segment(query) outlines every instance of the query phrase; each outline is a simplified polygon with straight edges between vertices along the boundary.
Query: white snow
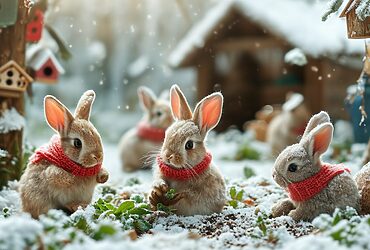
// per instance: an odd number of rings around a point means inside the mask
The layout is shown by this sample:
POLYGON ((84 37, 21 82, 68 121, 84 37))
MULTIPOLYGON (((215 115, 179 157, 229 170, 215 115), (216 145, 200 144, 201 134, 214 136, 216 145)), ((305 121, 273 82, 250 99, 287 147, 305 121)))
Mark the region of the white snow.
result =
POLYGON ((4 111, 0 117, 0 134, 4 134, 8 133, 12 131, 17 131, 23 129, 25 125, 25 121, 24 117, 19 114, 15 108, 11 108, 9 111, 9 109, 4 111))
POLYGON ((42 232, 42 226, 35 220, 31 219, 29 215, 18 215, 12 216, 8 218, 0 220, 0 249, 5 249, 20 250, 27 249, 29 246, 37 244, 37 238, 42 232))
POLYGON ((302 50, 298 48, 295 48, 286 53, 285 58, 284 56, 284 61, 287 63, 300 66, 303 66, 307 64, 307 59, 302 50))
POLYGON ((363 54, 363 41, 347 39, 345 20, 337 18, 331 18, 325 22, 320 21, 327 2, 323 1, 271 0, 222 0, 214 7, 189 31, 185 37, 171 54, 169 58, 169 64, 174 67, 179 66, 187 55, 195 49, 202 48, 205 42, 213 33, 212 33, 231 10, 235 9, 245 16, 279 37, 281 37, 310 56, 317 57, 324 55, 353 54, 363 54))

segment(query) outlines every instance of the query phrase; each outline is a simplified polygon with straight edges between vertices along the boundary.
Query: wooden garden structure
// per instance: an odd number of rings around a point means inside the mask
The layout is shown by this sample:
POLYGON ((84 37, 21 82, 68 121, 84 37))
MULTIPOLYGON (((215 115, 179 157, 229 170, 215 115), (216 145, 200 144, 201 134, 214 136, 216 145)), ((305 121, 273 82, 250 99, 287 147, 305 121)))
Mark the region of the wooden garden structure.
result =
POLYGON ((220 129, 224 129, 233 124, 240 128, 245 121, 254 118, 255 112, 265 105, 284 102, 287 91, 295 91, 304 94, 308 106, 313 113, 325 109, 335 118, 343 118, 347 116, 343 105, 349 83, 355 83, 361 69, 361 61, 360 56, 363 52, 363 44, 346 39, 343 19, 331 24, 321 22, 321 11, 314 4, 285 0, 274 1, 264 0, 254 1, 248 0, 242 1, 234 0, 220 3, 212 9, 196 24, 191 28, 169 57, 169 65, 175 68, 194 68, 197 74, 196 83, 198 100, 213 91, 222 90, 225 97, 224 112, 220 129), (301 48, 307 57, 307 64, 303 66, 293 66, 284 62, 284 56, 287 52, 296 47, 301 48), (353 67, 353 62, 357 62, 358 67, 353 67), (276 5, 267 7, 268 4, 276 5))

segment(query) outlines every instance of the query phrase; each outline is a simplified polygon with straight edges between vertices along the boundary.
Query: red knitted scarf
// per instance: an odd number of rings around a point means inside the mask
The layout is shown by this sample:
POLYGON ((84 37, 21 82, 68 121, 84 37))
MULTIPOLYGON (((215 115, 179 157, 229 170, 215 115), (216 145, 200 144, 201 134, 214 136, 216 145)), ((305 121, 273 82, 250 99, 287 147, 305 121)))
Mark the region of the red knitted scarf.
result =
POLYGON ((42 160, 46 160, 56 166, 72 174, 72 175, 84 177, 97 175, 101 168, 102 164, 98 164, 92 167, 86 168, 77 163, 76 163, 66 156, 61 146, 60 136, 53 136, 48 144, 42 146, 31 156, 30 161, 32 163, 37 163, 42 160))
POLYGON ((160 157, 159 155, 157 158, 157 162, 159 166, 160 170, 163 175, 164 176, 170 179, 181 181, 185 181, 195 177, 203 173, 209 166, 212 160, 212 157, 210 153, 207 153, 203 160, 198 164, 190 169, 176 169, 172 167, 165 164, 160 157))
POLYGON ((140 122, 137 126, 137 132, 138 136, 144 139, 155 142, 163 142, 165 137, 165 133, 166 129, 160 128, 151 127, 149 124, 142 122, 140 122))
POLYGON ((289 196, 293 201, 300 202, 308 200, 322 191, 334 177, 346 171, 349 172, 351 171, 347 168, 346 168, 341 164, 336 165, 324 164, 321 169, 318 173, 302 181, 289 184, 288 187, 289 196))

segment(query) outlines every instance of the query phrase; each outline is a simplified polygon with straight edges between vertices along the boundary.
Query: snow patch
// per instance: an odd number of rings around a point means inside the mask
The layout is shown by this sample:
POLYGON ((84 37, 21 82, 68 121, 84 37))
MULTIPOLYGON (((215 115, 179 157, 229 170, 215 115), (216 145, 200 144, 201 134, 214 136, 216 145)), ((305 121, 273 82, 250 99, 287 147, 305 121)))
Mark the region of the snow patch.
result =
POLYGON ((0 118, 0 134, 4 134, 8 133, 12 131, 18 131, 23 129, 25 125, 25 120, 23 116, 19 114, 15 108, 11 108, 10 110, 5 110, 0 118))

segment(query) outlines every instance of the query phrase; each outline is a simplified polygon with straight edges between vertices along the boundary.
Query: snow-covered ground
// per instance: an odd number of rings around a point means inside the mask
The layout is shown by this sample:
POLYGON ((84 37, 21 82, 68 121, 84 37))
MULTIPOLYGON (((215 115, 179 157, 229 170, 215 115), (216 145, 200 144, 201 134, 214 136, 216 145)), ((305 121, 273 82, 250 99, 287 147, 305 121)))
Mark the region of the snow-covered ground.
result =
MULTIPOLYGON (((274 160, 268 158, 268 148, 266 144, 254 141, 251 135, 232 130, 219 135, 211 134, 208 139, 208 145, 216 163, 226 178, 228 190, 234 189, 237 193, 241 192, 241 198, 231 198, 230 192, 228 198, 232 205, 226 206, 222 213, 208 216, 196 216, 184 217, 157 212, 141 216, 124 214, 119 217, 114 213, 98 212, 100 208, 97 204, 103 200, 117 206, 128 199, 136 200, 142 196, 135 206, 145 206, 145 198, 151 186, 151 170, 142 170, 135 173, 125 173, 121 170, 116 145, 106 143, 104 165, 110 172, 109 183, 97 188, 92 205, 69 216, 60 211, 52 210, 38 221, 32 219, 26 214, 20 213, 20 204, 16 182, 11 182, 9 188, 0 192, 0 249, 35 249, 41 248, 50 249, 166 249, 176 248, 180 250, 191 249, 266 249, 370 249, 370 217, 359 217, 350 210, 343 212, 338 211, 334 216, 322 215, 312 223, 302 222, 296 223, 290 217, 270 218, 271 208, 274 203, 287 195, 274 183, 270 175, 274 160), (246 142, 260 153, 260 160, 244 160, 240 161, 230 160, 235 154, 239 146, 246 142), (131 228, 144 228, 146 232, 138 236, 131 228), (142 217, 151 225, 148 229, 146 224, 134 224, 142 217), (245 167, 254 174, 245 175, 245 167)), ((364 145, 354 145, 346 165, 356 173, 360 166, 361 155, 364 145)), ((329 159, 330 151, 325 158, 329 159)))

